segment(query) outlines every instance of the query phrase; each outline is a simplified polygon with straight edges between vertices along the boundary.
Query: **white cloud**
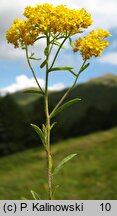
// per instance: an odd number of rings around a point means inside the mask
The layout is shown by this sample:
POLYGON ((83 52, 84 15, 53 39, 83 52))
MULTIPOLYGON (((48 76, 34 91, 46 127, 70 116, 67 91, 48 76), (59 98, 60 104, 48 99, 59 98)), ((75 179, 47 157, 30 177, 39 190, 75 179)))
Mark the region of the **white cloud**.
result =
MULTIPOLYGON (((29 78, 25 75, 21 75, 16 77, 16 82, 6 87, 0 89, 2 95, 3 94, 10 93, 15 93, 13 92, 19 91, 23 89, 33 87, 37 87, 35 80, 33 78, 29 78)), ((40 83, 41 87, 44 87, 44 80, 42 79, 38 79, 39 83, 40 83)))
MULTIPOLYGON (((14 46, 10 44, 6 42, 8 41, 3 40, 1 41, 0 42, 0 59, 8 59, 12 60, 17 59, 25 59, 25 50, 14 48, 12 47, 14 46)), ((34 43, 36 44, 32 47, 31 45, 29 48, 29 55, 30 53, 30 52, 34 52, 37 57, 41 57, 42 59, 44 56, 43 51, 45 46, 45 42, 42 38, 41 42, 34 43)))
MULTIPOLYGON (((16 82, 6 87, 0 89, 0 94, 3 95, 7 94, 8 93, 13 93, 17 91, 23 90, 24 89, 33 87, 37 87, 37 85, 34 79, 35 78, 29 78, 25 75, 21 75, 16 77, 16 82)), ((65 87, 63 83, 57 83, 49 87, 49 90, 56 91, 58 91, 64 89, 65 87)), ((38 79, 38 81, 41 87, 44 88, 45 81, 42 79, 38 79)))
POLYGON ((117 52, 110 52, 112 53, 108 53, 102 56, 99 61, 103 63, 114 64, 112 65, 117 65, 117 52))
POLYGON ((116 16, 117 18, 117 1, 115 0, 97 0, 93 1, 83 0, 84 1, 80 0, 78 1, 74 1, 78 3, 76 3, 76 7, 78 7, 78 5, 87 9, 92 15, 94 21, 94 25, 92 26, 96 27, 107 28, 112 28, 117 27, 116 16))
POLYGON ((25 53, 24 50, 20 49, 14 49, 12 45, 6 43, 6 41, 2 41, 1 43, 0 41, 0 47, 1 51, 0 52, 0 59, 8 59, 12 60, 17 59, 23 59, 25 57, 25 53))
POLYGON ((66 86, 62 83, 59 83, 55 84, 49 87, 49 90, 52 91, 59 91, 64 89, 65 87, 66 86))

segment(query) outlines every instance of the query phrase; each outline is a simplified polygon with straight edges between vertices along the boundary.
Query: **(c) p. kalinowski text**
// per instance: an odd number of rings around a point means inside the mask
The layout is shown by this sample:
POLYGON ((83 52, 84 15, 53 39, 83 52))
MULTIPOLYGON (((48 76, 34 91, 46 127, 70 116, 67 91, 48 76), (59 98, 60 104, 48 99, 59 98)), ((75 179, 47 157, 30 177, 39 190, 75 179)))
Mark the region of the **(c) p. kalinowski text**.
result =
POLYGON ((84 208, 83 203, 79 204, 77 203, 68 205, 66 204, 61 205, 63 204, 58 204, 54 205, 54 204, 47 203, 43 204, 45 205, 37 203, 32 203, 32 211, 51 211, 49 212, 53 211, 51 212, 56 211, 76 211, 74 212, 79 211, 83 211, 84 208))

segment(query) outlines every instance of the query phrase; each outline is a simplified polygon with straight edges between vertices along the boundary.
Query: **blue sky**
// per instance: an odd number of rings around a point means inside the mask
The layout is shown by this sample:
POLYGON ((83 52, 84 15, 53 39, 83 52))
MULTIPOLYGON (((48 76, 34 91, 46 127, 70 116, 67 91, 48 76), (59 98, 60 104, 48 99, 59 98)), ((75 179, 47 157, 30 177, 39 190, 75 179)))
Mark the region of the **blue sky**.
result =
MULTIPOLYGON (((9 28, 13 20, 18 17, 22 17, 23 10, 25 6, 37 3, 43 3, 45 2, 57 4, 65 4, 69 7, 75 8, 79 9, 83 7, 92 14, 92 16, 94 23, 91 29, 94 28, 94 29, 99 28, 108 29, 113 36, 109 38, 110 46, 106 49, 101 57, 96 59, 93 58, 90 62, 90 66, 85 72, 81 74, 79 82, 84 82, 95 77, 101 76, 107 73, 112 73, 117 75, 117 0, 94 0, 83 0, 50 0, 46 1, 42 0, 27 0, 23 1, 19 0, 1 0, 0 9, 1 18, 0 21, 0 45, 1 49, 0 54, 0 93, 10 92, 14 92, 18 90, 22 89, 26 87, 35 86, 35 83, 32 77, 32 75, 28 67, 25 57, 24 51, 18 49, 14 49, 12 45, 7 44, 5 37, 6 30, 9 28)), ((81 59, 78 54, 74 54, 66 43, 66 50, 63 51, 57 61, 57 65, 63 66, 67 66, 69 65, 74 67, 76 71, 77 71, 81 64, 81 59)), ((50 82, 49 84, 51 89, 61 89, 72 84, 73 80, 72 75, 67 72, 57 72, 50 75, 50 82)), ((44 70, 40 71, 39 65, 33 64, 37 75, 42 86, 44 86, 44 70)), ((41 50, 41 56, 44 45, 43 41, 42 44, 37 44, 35 48, 34 48, 36 53, 39 50, 41 50)))

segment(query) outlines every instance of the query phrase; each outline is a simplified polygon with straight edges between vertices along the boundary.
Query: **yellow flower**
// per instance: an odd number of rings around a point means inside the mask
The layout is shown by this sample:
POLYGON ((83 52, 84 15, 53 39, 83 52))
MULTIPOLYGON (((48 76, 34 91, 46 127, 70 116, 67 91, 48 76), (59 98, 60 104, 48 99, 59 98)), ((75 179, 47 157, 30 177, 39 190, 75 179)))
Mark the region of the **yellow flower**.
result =
POLYGON ((79 38, 74 42, 74 46, 73 51, 75 52, 80 51, 84 60, 90 59, 93 56, 97 57, 101 55, 105 47, 106 47, 110 44, 104 39, 111 35, 108 31, 100 29, 97 30, 93 30, 88 34, 90 35, 83 37, 85 38, 79 38))
POLYGON ((24 11, 24 15, 27 19, 25 20, 16 19, 13 23, 11 27, 7 32, 6 37, 9 43, 13 43, 15 47, 19 47, 19 45, 23 45, 25 44, 29 45, 33 45, 35 41, 39 36, 40 35, 48 33, 46 32, 50 32, 53 34, 58 34, 66 36, 66 34, 69 35, 73 35, 82 31, 82 29, 87 28, 92 24, 92 22, 91 15, 87 13, 85 9, 78 10, 72 9, 68 9, 65 5, 61 5, 54 7, 50 4, 47 4, 39 5, 38 4, 33 7, 31 6, 26 7, 24 11))

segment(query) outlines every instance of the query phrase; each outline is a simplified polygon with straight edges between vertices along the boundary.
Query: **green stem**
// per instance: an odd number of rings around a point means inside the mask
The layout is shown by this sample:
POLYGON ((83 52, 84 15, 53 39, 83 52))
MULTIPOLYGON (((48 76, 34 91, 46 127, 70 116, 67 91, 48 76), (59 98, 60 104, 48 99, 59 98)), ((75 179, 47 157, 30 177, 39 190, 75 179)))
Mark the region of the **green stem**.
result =
POLYGON ((44 94, 44 92, 41 87, 37 79, 34 71, 30 62, 28 52, 28 48, 26 44, 25 48, 26 46, 26 56, 28 64, 32 72, 34 78, 41 92, 44 94))
POLYGON ((36 37, 35 42, 40 39, 45 38, 47 37, 45 36, 41 36, 37 38, 36 37))
POLYGON ((48 51, 47 53, 46 60, 46 75, 45 90, 45 108, 46 122, 47 138, 46 136, 47 152, 47 161, 48 177, 48 188, 49 200, 53 199, 52 198, 52 180, 51 165, 51 156, 50 141, 50 120, 49 111, 48 96, 48 73, 49 75, 48 69, 49 53, 48 54, 49 50, 50 41, 50 35, 47 35, 47 47, 46 47, 48 51))
POLYGON ((55 62, 61 48, 65 42, 67 40, 68 36, 66 36, 61 44, 58 49, 56 53, 52 63, 49 69, 50 70, 53 66, 55 62))
POLYGON ((76 84, 80 74, 81 69, 82 69, 86 62, 87 61, 84 61, 79 71, 73 84, 65 93, 57 104, 53 110, 50 115, 50 119, 53 114, 58 108, 62 103, 71 91, 72 91, 76 84))

